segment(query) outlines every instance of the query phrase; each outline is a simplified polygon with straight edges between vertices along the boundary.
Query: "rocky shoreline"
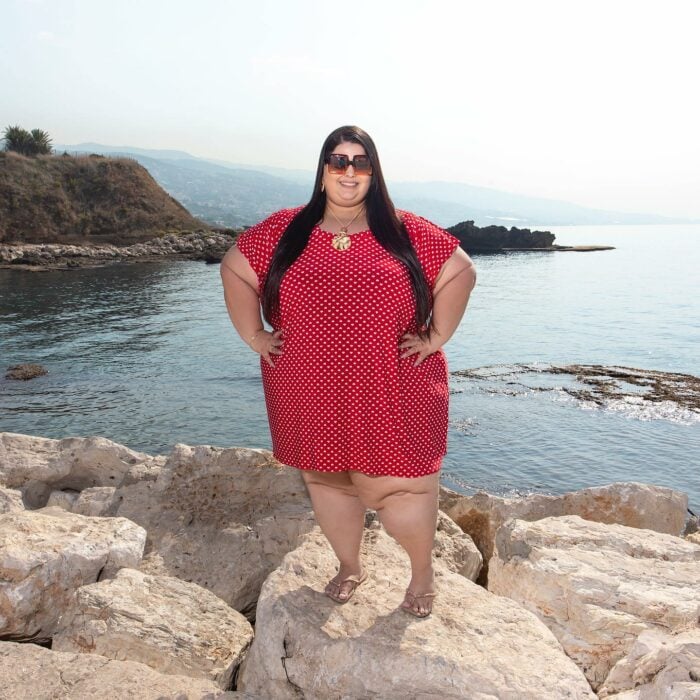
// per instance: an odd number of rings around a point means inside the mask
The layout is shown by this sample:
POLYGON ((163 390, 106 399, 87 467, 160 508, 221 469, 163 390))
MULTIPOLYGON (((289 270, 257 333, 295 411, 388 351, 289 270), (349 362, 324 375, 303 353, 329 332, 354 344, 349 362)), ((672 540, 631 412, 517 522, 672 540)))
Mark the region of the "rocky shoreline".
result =
POLYGON ((213 263, 220 262, 223 256, 233 243, 236 237, 232 234, 213 231, 196 231, 187 233, 171 234, 127 246, 118 246, 110 244, 29 244, 25 243, 11 244, 0 244, 0 268, 22 269, 30 271, 55 270, 66 270, 89 267, 97 267, 117 263, 157 262, 167 260, 200 260, 213 263))
POLYGON ((700 533, 684 492, 642 483, 616 483, 554 496, 536 495, 507 499, 480 492, 470 497, 442 488, 434 549, 438 595, 430 618, 416 620, 398 609, 409 574, 407 556, 368 510, 361 550, 370 576, 347 605, 337 605, 321 592, 335 570, 335 556, 318 528, 299 470, 278 463, 267 450, 176 444, 168 455, 147 455, 99 436, 56 439, 0 432, 0 670, 5 696, 58 698, 131 697, 350 699, 355 698, 492 698, 541 700, 567 698, 700 698, 700 533))
MULTIPOLYGON (((169 260, 200 260, 210 263, 219 263, 235 240, 236 232, 202 231, 166 235, 127 246, 91 243, 87 244, 50 243, 42 244, 16 243, 0 243, 0 268, 19 269, 30 271, 55 270, 67 270, 101 266, 118 263, 159 262, 169 260)), ((610 246, 563 246, 554 244, 528 247, 524 238, 517 247, 503 247, 506 239, 494 238, 493 247, 485 247, 482 236, 476 244, 465 238, 462 231, 462 246, 470 252, 559 251, 589 251, 614 249, 610 246)), ((527 228, 516 232, 530 234, 527 228)), ((506 240, 512 243, 515 239, 512 235, 506 240)))

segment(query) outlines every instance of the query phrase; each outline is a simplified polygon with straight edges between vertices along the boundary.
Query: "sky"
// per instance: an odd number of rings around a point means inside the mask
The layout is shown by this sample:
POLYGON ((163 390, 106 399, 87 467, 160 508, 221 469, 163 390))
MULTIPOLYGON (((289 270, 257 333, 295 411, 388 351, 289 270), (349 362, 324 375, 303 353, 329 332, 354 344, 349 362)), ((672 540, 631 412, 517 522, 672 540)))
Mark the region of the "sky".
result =
POLYGON ((10 125, 45 129, 57 144, 92 142, 110 145, 183 150, 200 157, 314 171, 323 139, 337 126, 356 123, 375 140, 387 181, 456 181, 612 210, 700 218, 700 91, 697 87, 700 46, 697 35, 700 6, 695 0, 478 0, 355 0, 344 3, 310 0, 0 0, 0 130, 10 125))

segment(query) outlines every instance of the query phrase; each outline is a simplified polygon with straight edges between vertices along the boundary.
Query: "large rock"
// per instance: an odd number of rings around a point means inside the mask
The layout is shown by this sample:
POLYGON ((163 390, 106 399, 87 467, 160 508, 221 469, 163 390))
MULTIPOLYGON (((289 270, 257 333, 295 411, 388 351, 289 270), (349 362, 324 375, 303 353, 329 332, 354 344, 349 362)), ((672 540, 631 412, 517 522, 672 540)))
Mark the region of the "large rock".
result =
POLYGON ((118 507, 118 498, 115 487, 103 486, 101 487, 90 487, 82 490, 70 508, 71 512, 94 517, 110 517, 115 515, 118 507))
POLYGON ((398 609, 411 572, 407 554, 381 529, 365 529, 361 555, 370 575, 347 604, 338 605, 323 594, 323 588, 336 571, 336 558, 321 531, 314 529, 266 580, 258 602, 255 640, 240 670, 238 688, 264 698, 322 700, 345 698, 459 698, 516 700, 557 698, 595 698, 586 680, 548 629, 531 613, 507 598, 494 595, 436 562, 436 585, 438 592, 431 617, 420 620, 398 609))
POLYGON ((212 593, 192 583, 185 582, 173 577, 147 575, 137 570, 122 568, 113 579, 79 587, 59 621, 52 645, 52 650, 94 653, 113 659, 140 661, 162 673, 207 678, 223 689, 230 688, 234 674, 253 638, 253 628, 245 618, 212 593))
POLYGON ((700 547, 674 536, 643 529, 597 523, 574 516, 547 517, 533 522, 516 519, 507 520, 496 533, 496 548, 489 567, 488 588, 495 593, 512 598, 539 616, 558 638, 569 656, 578 663, 594 689, 598 689, 614 664, 629 652, 634 641, 642 631, 659 627, 670 631, 697 624, 700 617, 700 547))
POLYGON ((136 567, 140 562, 146 539, 146 531, 126 518, 91 518, 69 513, 59 507, 50 507, 39 510, 11 512, 0 515, 0 636, 6 639, 19 640, 46 641, 53 635, 58 618, 65 609, 74 591, 85 584, 113 576, 122 567, 136 567))
POLYGON ((483 558, 472 539, 461 530, 454 521, 440 510, 438 514, 433 552, 434 561, 459 574, 473 581, 479 576, 483 563, 483 558))
POLYGON ((45 507, 59 507, 70 512, 73 512, 73 507, 81 492, 69 489, 64 490, 56 490, 51 492, 45 507))
POLYGON ((614 665, 598 694, 600 698, 647 700, 670 698, 678 700, 700 699, 700 627, 671 634, 658 629, 644 630, 634 642, 628 654, 614 665))
POLYGON ((473 219, 458 223, 447 230, 458 238, 463 248, 469 252, 489 252, 509 248, 552 248, 555 237, 551 232, 518 228, 512 225, 509 229, 504 226, 492 225, 484 227, 475 226, 473 219))
POLYGON ((114 496, 118 502, 117 515, 128 518, 144 527, 148 533, 144 559, 138 568, 146 573, 171 575, 204 587, 250 618, 254 615, 255 603, 264 579, 280 562, 286 553, 297 546, 300 537, 315 525, 312 508, 302 476, 296 468, 280 465, 268 450, 195 446, 176 444, 155 481, 144 481, 118 488, 114 496))
POLYGON ((632 482, 619 482, 608 485, 584 489, 559 495, 534 494, 523 498, 503 498, 481 491, 471 496, 463 496, 443 487, 440 492, 440 508, 472 538, 484 558, 485 565, 478 583, 485 584, 488 571, 488 563, 493 553, 495 532, 510 517, 531 521, 552 516, 577 515, 588 520, 604 523, 614 523, 676 535, 680 535, 683 530, 687 513, 688 497, 685 493, 664 487, 632 482))
POLYGON ((7 513, 13 511, 21 511, 25 509, 21 491, 16 489, 11 489, 0 487, 0 514, 7 513))
POLYGON ((27 494, 35 496, 34 501, 28 505, 34 509, 48 504, 39 500, 44 493, 46 500, 52 490, 69 489, 79 490, 95 486, 120 486, 134 467, 142 463, 153 462, 154 458, 144 453, 137 452, 103 437, 71 437, 59 440, 22 434, 4 432, 0 434, 0 484, 12 488, 30 487, 36 482, 49 487, 48 492, 30 488, 27 494))
POLYGON ((1 700, 22 699, 82 700, 136 698, 143 700, 188 699, 195 700, 253 700, 252 696, 243 693, 223 691, 210 681, 188 677, 161 674, 142 663, 107 659, 99 655, 58 652, 30 643, 0 642, 0 696, 1 700))

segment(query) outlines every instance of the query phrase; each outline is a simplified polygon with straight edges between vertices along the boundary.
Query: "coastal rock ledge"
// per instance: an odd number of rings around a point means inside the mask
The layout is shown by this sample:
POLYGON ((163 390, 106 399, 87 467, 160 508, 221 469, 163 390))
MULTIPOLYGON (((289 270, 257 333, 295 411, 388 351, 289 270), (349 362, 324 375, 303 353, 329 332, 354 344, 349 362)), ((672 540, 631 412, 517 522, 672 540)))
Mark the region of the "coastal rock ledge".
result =
POLYGON ((573 700, 583 698, 699 700, 700 694, 700 548, 695 520, 686 518, 687 494, 648 484, 611 484, 551 498, 501 499, 481 492, 474 498, 442 488, 434 548, 437 596, 431 617, 418 619, 398 609, 411 573, 406 553, 385 531, 375 511, 367 511, 361 554, 370 575, 347 604, 339 606, 323 594, 325 584, 335 573, 335 556, 315 521, 301 474, 263 449, 176 444, 168 454, 148 455, 98 436, 55 439, 4 432, 0 440, 0 698, 207 698, 343 700, 365 699, 573 700))
POLYGON ((155 262, 163 260, 203 260, 209 262, 220 261, 224 254, 233 245, 234 239, 231 235, 207 230, 170 234, 125 246, 94 243, 84 244, 50 243, 32 244, 28 243, 0 244, 0 268, 22 269, 38 271, 52 269, 71 269, 83 267, 93 267, 122 262, 155 262))

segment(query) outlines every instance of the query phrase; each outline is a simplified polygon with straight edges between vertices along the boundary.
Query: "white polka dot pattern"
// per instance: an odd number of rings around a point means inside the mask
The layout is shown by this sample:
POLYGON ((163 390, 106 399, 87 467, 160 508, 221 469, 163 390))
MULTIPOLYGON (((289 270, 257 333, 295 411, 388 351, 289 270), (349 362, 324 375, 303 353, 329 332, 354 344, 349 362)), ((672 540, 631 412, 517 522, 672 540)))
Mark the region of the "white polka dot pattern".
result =
MULTIPOLYGON (((415 477, 439 471, 447 446, 449 390, 447 360, 441 348, 415 367, 416 355, 401 358, 400 339, 407 332, 415 333, 413 294, 407 270, 378 243, 370 230, 351 235, 351 248, 339 252, 330 245, 334 234, 315 226, 305 249, 284 275, 280 288, 280 311, 272 324, 273 330, 283 329, 283 354, 273 356, 274 368, 259 358, 274 455, 280 462, 294 467, 329 472, 357 470, 370 475, 415 477)), ((399 210, 431 289, 441 268, 459 244, 458 239, 420 216, 399 210)), ((277 242, 299 208, 281 210, 239 235, 237 245, 256 273, 261 290, 277 242)))

